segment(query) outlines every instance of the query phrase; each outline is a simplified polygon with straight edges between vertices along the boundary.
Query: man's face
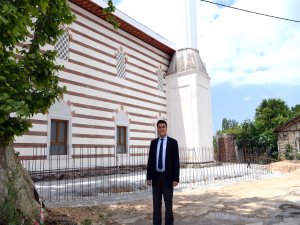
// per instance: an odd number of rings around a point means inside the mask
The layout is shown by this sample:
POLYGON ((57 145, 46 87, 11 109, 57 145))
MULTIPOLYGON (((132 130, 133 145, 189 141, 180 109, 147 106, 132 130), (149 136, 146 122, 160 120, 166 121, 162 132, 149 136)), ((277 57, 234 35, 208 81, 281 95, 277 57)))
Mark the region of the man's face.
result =
POLYGON ((162 123, 159 123, 157 127, 158 129, 158 133, 160 137, 165 137, 167 134, 167 129, 166 124, 162 123))

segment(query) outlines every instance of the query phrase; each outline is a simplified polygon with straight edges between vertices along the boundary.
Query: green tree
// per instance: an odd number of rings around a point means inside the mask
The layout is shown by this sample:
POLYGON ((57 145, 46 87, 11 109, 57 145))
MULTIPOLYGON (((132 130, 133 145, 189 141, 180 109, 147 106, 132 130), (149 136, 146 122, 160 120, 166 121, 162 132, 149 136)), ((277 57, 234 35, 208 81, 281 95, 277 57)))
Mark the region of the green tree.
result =
MULTIPOLYGON (((33 187, 31 179, 23 169, 14 152, 12 145, 14 137, 26 133, 31 126, 31 122, 27 119, 35 114, 40 113, 46 113, 50 106, 63 95, 65 88, 59 85, 58 72, 62 67, 55 64, 56 54, 55 50, 42 50, 41 48, 47 44, 54 45, 59 36, 63 33, 63 25, 72 23, 74 16, 69 8, 66 0, 1 0, 0 3, 0 207, 0 224, 21 224, 21 221, 7 221, 7 214, 14 215, 15 220, 21 217, 25 219, 25 224, 32 224, 31 218, 37 210, 37 205, 33 195, 33 187), (15 198, 10 198, 7 196, 15 196, 15 198), (7 202, 16 200, 15 202, 7 202)), ((108 0, 109 5, 106 11, 108 14, 115 9, 111 0, 108 0)))
POLYGON ((283 100, 271 98, 272 99, 264 99, 256 109, 254 121, 249 120, 245 120, 243 123, 239 124, 234 120, 230 120, 225 117, 222 121, 222 131, 218 131, 217 134, 227 133, 231 133, 236 134, 236 139, 238 147, 243 150, 247 153, 260 154, 265 152, 272 156, 276 158, 278 156, 277 141, 277 134, 273 131, 281 125, 296 116, 300 115, 300 105, 296 105, 290 109, 286 103, 283 100))
POLYGON ((274 129, 288 120, 290 116, 290 110, 288 106, 283 100, 279 99, 274 99, 270 98, 272 99, 264 99, 261 103, 256 109, 255 118, 255 122, 259 130, 274 129))
POLYGON ((240 130, 237 134, 237 146, 245 151, 249 152, 249 150, 253 151, 252 150, 256 145, 257 134, 257 130, 252 121, 248 119, 248 120, 243 121, 240 125, 240 130))
POLYGON ((295 117, 300 115, 300 104, 298 104, 293 107, 291 107, 291 116, 290 117, 291 119, 295 117))
POLYGON ((57 72, 61 67, 55 64, 56 54, 54 50, 41 51, 41 48, 47 44, 53 45, 59 36, 63 31, 61 26, 65 24, 70 24, 74 18, 67 4, 66 0, 21 0, 17 1, 5 0, 1 0, 0 3, 0 146, 0 211, 0 223, 5 224, 21 224, 21 220, 25 219, 25 224, 32 224, 31 218, 35 215, 38 210, 38 204, 34 198, 34 194, 32 182, 29 176, 23 169, 14 152, 12 145, 12 141, 16 135, 21 135, 32 126, 28 118, 37 113, 46 113, 48 109, 54 101, 62 96, 65 88, 58 85, 58 79, 57 72))
POLYGON ((223 117, 222 124, 222 131, 226 131, 226 130, 238 127, 239 123, 235 120, 224 118, 223 117))
POLYGON ((61 25, 71 23, 74 18, 65 0, 56 0, 52 1, 42 0, 25 0, 19 1, 1 0, 0 5, 0 66, 0 136, 2 146, 7 144, 13 140, 15 135, 20 135, 27 131, 31 125, 28 118, 37 113, 46 113, 48 109, 56 99, 61 98, 65 88, 58 85, 58 79, 57 72, 61 67, 55 64, 55 60, 56 54, 54 50, 41 51, 41 48, 47 44, 54 44, 57 39, 63 32, 61 25), (18 47, 21 42, 23 47, 18 47))
POLYGON ((222 121, 222 131, 227 130, 229 128, 228 119, 227 118, 223 118, 222 121))
POLYGON ((254 126, 255 126, 259 134, 258 142, 257 143, 257 147, 264 148, 267 152, 277 158, 277 151, 278 153, 277 144, 277 137, 274 131, 278 127, 287 121, 290 117, 290 110, 287 104, 283 100, 271 98, 272 99, 264 99, 261 103, 256 109, 254 126))
POLYGON ((223 134, 225 133, 236 134, 240 132, 240 128, 239 123, 235 120, 224 118, 223 117, 222 124, 222 129, 221 131, 217 131, 217 134, 223 134))

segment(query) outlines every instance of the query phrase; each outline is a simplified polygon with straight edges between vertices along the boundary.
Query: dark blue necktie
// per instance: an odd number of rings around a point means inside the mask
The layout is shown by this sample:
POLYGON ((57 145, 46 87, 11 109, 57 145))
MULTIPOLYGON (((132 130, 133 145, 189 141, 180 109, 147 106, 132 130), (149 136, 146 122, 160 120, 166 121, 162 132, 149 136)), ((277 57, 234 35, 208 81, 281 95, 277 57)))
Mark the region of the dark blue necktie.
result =
POLYGON ((159 139, 161 140, 159 152, 158 164, 158 168, 160 171, 163 167, 163 153, 162 155, 163 149, 163 140, 165 139, 159 139))

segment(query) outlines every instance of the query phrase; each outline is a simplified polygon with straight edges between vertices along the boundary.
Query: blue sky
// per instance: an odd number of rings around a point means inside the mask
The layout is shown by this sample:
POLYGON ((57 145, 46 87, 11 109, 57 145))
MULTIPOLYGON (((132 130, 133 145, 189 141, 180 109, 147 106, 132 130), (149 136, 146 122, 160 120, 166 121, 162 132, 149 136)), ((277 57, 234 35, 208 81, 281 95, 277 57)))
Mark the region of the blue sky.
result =
MULTIPOLYGON (((202 59, 206 66, 208 73, 211 78, 213 122, 213 131, 221 129, 222 118, 232 119, 241 122, 247 119, 253 119, 256 109, 264 98, 282 98, 290 107, 300 103, 300 24, 256 15, 222 7, 196 0, 197 5, 198 48, 202 59)), ((174 0, 153 0, 149 1, 137 0, 113 0, 118 9, 140 22, 157 33, 176 44, 176 23, 174 23, 176 15, 174 0)), ((280 17, 284 17, 300 21, 300 15, 297 11, 300 7, 300 1, 292 0, 216 0, 216 2, 280 17)))

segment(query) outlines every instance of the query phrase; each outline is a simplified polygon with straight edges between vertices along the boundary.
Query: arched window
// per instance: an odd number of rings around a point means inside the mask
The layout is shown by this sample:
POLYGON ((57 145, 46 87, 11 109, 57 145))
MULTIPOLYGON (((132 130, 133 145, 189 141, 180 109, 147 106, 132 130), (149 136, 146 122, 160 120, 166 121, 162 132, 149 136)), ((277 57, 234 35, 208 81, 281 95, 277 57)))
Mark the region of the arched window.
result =
POLYGON ((57 57, 64 60, 68 60, 69 58, 69 32, 65 29, 64 33, 60 36, 59 37, 54 47, 57 52, 57 57))
POLYGON ((164 91, 164 80, 165 72, 163 71, 161 66, 158 67, 156 72, 158 81, 157 80, 158 84, 158 90, 163 91, 164 91))
POLYGON ((69 147, 67 147, 71 145, 71 120, 72 116, 71 111, 69 107, 66 103, 62 101, 59 101, 50 107, 48 117, 48 137, 49 155, 68 155, 69 151, 69 147))
POLYGON ((126 78, 126 56, 124 52, 123 53, 123 48, 121 47, 116 53, 116 65, 117 73, 117 77, 124 79, 126 78))
POLYGON ((125 112, 121 111, 117 113, 116 118, 116 153, 123 154, 127 153, 128 143, 129 138, 128 133, 129 120, 127 115, 125 112))

